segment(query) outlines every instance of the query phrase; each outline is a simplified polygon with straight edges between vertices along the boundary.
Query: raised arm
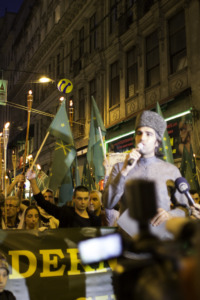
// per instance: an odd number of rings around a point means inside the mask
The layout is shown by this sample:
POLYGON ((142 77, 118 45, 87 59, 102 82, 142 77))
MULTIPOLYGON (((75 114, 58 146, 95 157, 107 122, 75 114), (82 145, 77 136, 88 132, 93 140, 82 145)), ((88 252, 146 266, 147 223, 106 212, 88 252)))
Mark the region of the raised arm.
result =
POLYGON ((59 219, 61 210, 62 208, 57 206, 54 204, 50 203, 50 202, 45 200, 44 197, 40 191, 40 190, 37 185, 36 177, 36 173, 32 170, 29 169, 26 173, 26 177, 30 182, 32 189, 32 193, 33 191, 34 198, 37 202, 38 205, 42 208, 49 214, 53 216, 58 219, 59 219))

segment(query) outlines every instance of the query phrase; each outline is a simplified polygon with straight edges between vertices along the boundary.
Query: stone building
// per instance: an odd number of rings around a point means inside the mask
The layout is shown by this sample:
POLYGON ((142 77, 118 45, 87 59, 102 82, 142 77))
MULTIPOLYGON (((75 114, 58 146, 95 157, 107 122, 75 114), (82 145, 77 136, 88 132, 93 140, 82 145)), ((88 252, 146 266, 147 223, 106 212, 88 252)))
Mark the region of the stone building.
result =
MULTIPOLYGON (((57 88, 57 83, 61 78, 66 78, 72 81, 74 87, 71 93, 65 95, 68 107, 69 100, 73 100, 74 110, 72 130, 78 155, 78 159, 81 171, 87 148, 90 122, 91 96, 95 98, 107 130, 106 141, 117 140, 120 135, 120 144, 127 143, 127 134, 133 130, 135 117, 141 109, 156 109, 156 102, 160 103, 164 117, 168 119, 177 114, 191 110, 193 126, 192 135, 192 145, 195 153, 199 153, 199 116, 198 112, 200 108, 199 91, 200 56, 199 48, 200 18, 200 2, 196 0, 137 0, 38 0, 24 1, 18 14, 14 17, 7 13, 4 18, 0 20, 1 33, 0 64, 2 70, 2 78, 8 80, 8 104, 1 107, 1 128, 6 121, 11 121, 9 145, 10 150, 15 149, 19 158, 23 153, 26 133, 27 111, 22 109, 26 106, 27 93, 29 89, 33 89, 33 110, 31 114, 31 120, 29 144, 29 152, 35 156, 46 134, 49 125, 59 106, 59 99, 62 95, 57 88), (38 79, 41 74, 50 77, 53 81, 43 85, 38 83, 38 79)), ((44 171, 48 171, 51 164, 55 138, 49 137, 38 159, 44 171)), ((113 149, 108 141, 108 150, 113 149)))

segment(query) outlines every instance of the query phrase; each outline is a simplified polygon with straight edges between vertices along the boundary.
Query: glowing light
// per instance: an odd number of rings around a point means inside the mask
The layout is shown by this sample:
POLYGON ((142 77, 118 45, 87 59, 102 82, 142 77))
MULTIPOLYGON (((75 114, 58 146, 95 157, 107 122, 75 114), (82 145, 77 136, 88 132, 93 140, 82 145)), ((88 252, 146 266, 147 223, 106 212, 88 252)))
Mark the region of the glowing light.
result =
POLYGON ((65 97, 61 96, 63 97, 60 97, 59 99, 61 102, 65 100, 65 97))
POLYGON ((10 124, 10 122, 7 122, 4 126, 5 129, 9 128, 10 124))
POLYGON ((37 169, 40 170, 41 170, 41 167, 38 163, 37 165, 37 169))
POLYGON ((45 76, 44 76, 40 78, 39 79, 40 84, 41 83, 46 83, 54 81, 52 79, 45 76))

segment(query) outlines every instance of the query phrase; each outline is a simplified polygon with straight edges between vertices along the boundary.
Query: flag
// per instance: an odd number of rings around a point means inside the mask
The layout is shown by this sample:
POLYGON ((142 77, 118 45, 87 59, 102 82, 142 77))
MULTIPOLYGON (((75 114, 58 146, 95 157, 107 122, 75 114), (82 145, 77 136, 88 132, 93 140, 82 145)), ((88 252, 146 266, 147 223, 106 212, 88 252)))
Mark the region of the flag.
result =
POLYGON ((88 143, 87 160, 89 164, 89 167, 92 168, 93 172, 95 175, 95 179, 97 183, 103 178, 104 178, 104 169, 103 164, 104 158, 103 149, 103 145, 101 141, 100 132, 99 134, 99 129, 101 130, 102 136, 105 136, 106 132, 101 116, 96 103, 92 95, 91 121, 90 126, 89 140, 88 143))
MULTIPOLYGON (((163 136, 162 143, 162 147, 161 149, 163 154, 164 154, 163 158, 164 160, 173 164, 174 164, 173 153, 172 154, 172 149, 170 141, 170 137, 169 137, 167 129, 166 129, 163 136)), ((158 114, 162 117, 163 117, 161 109, 159 104, 157 101, 157 107, 156 109, 158 114)))
POLYGON ((55 192, 61 185, 74 160, 76 155, 76 151, 72 134, 65 106, 65 99, 61 105, 54 119, 50 125, 49 130, 50 134, 58 138, 57 139, 53 156, 53 162, 51 168, 50 174, 49 187, 55 192))
POLYGON ((74 161, 74 169, 75 177, 74 175, 75 179, 75 186, 79 186, 81 184, 80 181, 79 167, 78 164, 77 155, 74 161))
POLYGON ((48 188, 48 184, 49 178, 46 173, 41 170, 40 170, 37 168, 35 168, 36 175, 37 175, 36 179, 38 188, 42 191, 43 190, 47 188, 48 188))
POLYGON ((196 171, 196 166, 193 154, 192 148, 190 145, 190 154, 184 145, 183 151, 181 164, 180 171, 182 175, 182 176, 186 178, 190 186, 190 189, 194 190, 198 190, 199 188, 196 171))
POLYGON ((89 165, 87 161, 88 160, 85 160, 83 170, 82 179, 81 184, 86 187, 87 187, 89 191, 97 189, 95 187, 95 183, 91 173, 91 171, 89 167, 89 165))
POLYGON ((62 206, 67 203, 67 202, 72 201, 73 195, 73 180, 72 175, 71 168, 67 170, 60 187, 59 194, 58 202, 58 206, 62 206))

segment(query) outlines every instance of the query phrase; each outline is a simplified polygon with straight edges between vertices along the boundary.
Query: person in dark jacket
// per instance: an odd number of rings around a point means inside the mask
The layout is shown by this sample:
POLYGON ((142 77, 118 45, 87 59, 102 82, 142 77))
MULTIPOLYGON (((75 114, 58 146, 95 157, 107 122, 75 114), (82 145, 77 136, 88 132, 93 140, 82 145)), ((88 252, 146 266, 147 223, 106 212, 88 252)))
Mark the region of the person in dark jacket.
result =
POLYGON ((28 170, 26 174, 27 179, 30 181, 34 197, 38 205, 44 209, 47 213, 55 217, 60 222, 59 226, 60 228, 71 227, 96 227, 101 226, 101 221, 100 217, 96 216, 88 211, 87 209, 89 201, 89 193, 88 189, 84 186, 77 186, 74 191, 73 198, 74 208, 66 205, 59 207, 45 200, 37 185, 36 178, 36 173, 32 170, 28 170))

